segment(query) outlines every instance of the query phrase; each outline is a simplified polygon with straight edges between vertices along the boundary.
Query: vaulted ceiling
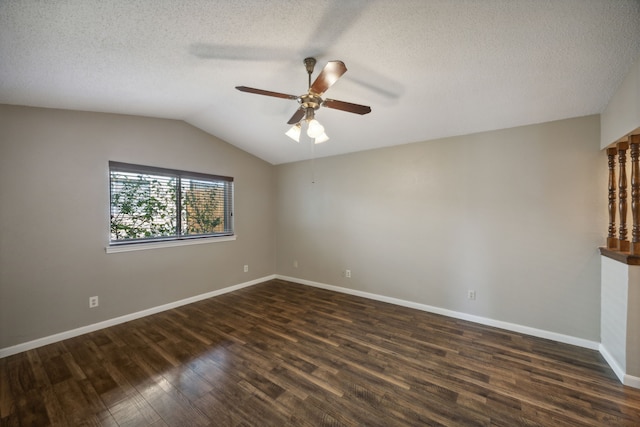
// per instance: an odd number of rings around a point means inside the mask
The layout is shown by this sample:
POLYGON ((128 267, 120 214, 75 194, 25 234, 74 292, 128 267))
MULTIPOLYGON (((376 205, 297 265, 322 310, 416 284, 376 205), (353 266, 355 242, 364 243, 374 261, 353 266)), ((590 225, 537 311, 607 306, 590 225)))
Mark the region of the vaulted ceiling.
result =
POLYGON ((640 1, 634 0, 329 0, 215 0, 51 0, 0 0, 0 103, 140 115, 183 120, 273 164, 445 137, 600 113, 640 52, 640 1), (298 107, 295 101, 238 92, 234 87, 240 85, 297 95, 305 93, 308 82, 302 59, 311 55, 319 60, 313 78, 328 60, 343 60, 349 71, 325 93, 327 97, 371 106, 373 112, 363 116, 321 107, 316 116, 332 139, 322 144, 296 143, 285 136, 287 121, 298 107))

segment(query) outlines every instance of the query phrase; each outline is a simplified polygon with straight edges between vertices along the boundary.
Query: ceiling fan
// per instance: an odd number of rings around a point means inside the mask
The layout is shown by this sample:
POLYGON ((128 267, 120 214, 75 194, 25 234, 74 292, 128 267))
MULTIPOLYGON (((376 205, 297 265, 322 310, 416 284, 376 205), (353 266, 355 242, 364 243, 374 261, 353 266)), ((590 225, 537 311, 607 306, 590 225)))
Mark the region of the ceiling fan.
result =
POLYGON ((342 61, 329 61, 312 84, 311 78, 316 62, 315 58, 309 57, 304 59, 304 64, 308 74, 308 89, 307 93, 299 96, 264 90, 243 86, 236 86, 239 91, 286 99, 295 100, 301 105, 287 123, 294 126, 286 134, 293 139, 299 142, 302 124, 307 123, 307 135, 315 139, 315 143, 320 143, 329 139, 322 126, 315 118, 315 113, 321 106, 362 115, 370 113, 371 107, 332 99, 323 99, 322 95, 348 70, 342 61))

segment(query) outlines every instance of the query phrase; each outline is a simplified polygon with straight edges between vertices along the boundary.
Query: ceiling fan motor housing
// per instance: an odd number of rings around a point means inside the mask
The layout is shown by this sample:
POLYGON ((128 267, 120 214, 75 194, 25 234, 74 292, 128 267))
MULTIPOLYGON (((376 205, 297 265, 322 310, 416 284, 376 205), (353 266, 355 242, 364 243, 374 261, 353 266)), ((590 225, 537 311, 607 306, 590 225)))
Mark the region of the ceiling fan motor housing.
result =
POLYGON ((304 95, 300 96, 299 101, 302 107, 306 109, 311 108, 315 110, 319 109, 323 102, 321 97, 312 93, 309 93, 304 95))

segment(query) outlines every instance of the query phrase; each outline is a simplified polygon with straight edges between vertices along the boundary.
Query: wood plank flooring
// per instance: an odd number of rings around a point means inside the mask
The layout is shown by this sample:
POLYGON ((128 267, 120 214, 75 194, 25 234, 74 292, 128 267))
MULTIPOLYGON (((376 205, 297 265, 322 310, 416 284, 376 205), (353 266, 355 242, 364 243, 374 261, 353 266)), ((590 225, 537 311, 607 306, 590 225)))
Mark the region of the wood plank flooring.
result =
POLYGON ((26 352, 0 359, 0 426, 429 426, 640 426, 640 390, 622 386, 598 352, 370 300, 275 280, 26 352))

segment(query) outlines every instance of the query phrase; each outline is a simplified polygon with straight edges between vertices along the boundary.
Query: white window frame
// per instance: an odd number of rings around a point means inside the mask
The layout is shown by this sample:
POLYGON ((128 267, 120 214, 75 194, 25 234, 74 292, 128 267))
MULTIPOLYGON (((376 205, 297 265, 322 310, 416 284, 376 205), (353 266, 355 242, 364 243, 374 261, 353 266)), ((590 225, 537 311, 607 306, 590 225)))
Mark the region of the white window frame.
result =
POLYGON ((233 203, 234 181, 232 177, 223 176, 133 164, 113 161, 109 161, 109 242, 106 248, 106 253, 111 253, 189 245, 228 241, 235 240, 233 203), (112 174, 118 172, 142 175, 163 179, 176 179, 176 195, 175 216, 171 218, 175 221, 175 234, 152 237, 146 237, 126 239, 112 239, 113 235, 112 230, 113 195, 112 174), (181 183, 182 179, 213 183, 224 186, 223 199, 224 230, 219 232, 203 234, 182 234, 181 219, 182 221, 181 194, 182 188, 181 183))

